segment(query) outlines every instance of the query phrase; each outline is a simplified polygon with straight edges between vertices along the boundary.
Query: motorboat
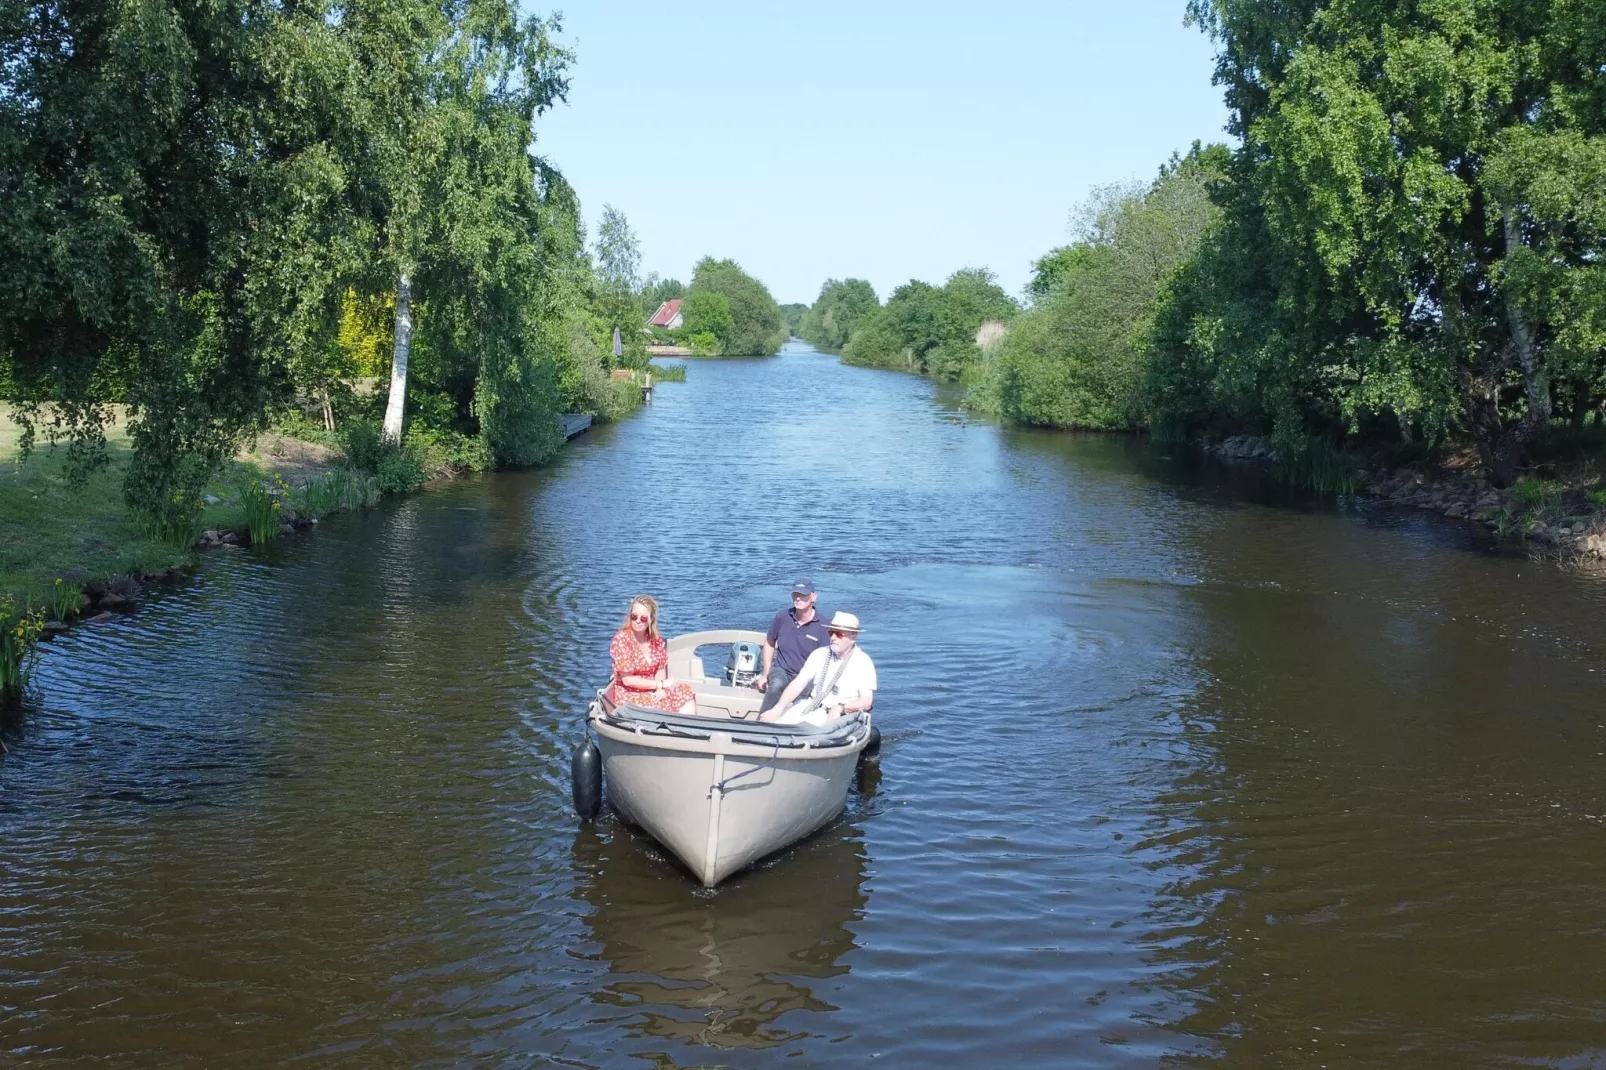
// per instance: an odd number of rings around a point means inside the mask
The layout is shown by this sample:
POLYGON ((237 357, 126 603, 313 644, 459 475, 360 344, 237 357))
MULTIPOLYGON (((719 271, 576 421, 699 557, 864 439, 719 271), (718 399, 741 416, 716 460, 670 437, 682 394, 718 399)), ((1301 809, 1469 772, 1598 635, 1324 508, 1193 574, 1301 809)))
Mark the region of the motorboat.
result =
POLYGON ((689 683, 696 696, 696 715, 678 714, 610 701, 602 688, 587 710, 587 727, 595 737, 594 758, 586 756, 589 739, 576 754, 573 767, 575 808, 588 817, 599 807, 603 791, 618 815, 643 829, 681 860, 705 886, 713 887, 730 875, 818 830, 843 811, 861 753, 880 743, 868 712, 840 716, 823 725, 762 723, 756 719, 764 695, 748 685, 756 672, 752 659, 764 637, 759 632, 714 629, 667 640, 668 676, 689 683), (710 678, 698 651, 709 646, 731 651, 724 675, 710 678))

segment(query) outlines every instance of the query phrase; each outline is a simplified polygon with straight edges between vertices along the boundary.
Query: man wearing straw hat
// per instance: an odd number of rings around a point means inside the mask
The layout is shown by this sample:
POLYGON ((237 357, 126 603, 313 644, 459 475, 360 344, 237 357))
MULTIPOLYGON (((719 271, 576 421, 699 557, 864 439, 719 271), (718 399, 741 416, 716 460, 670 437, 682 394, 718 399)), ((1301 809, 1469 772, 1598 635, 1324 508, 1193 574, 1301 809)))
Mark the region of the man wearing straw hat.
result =
POLYGON ((844 714, 868 710, 873 706, 877 680, 874 664, 869 655, 857 646, 860 622, 854 614, 837 611, 828 624, 829 646, 811 653, 795 678, 787 685, 776 706, 782 711, 777 717, 773 709, 761 715, 761 720, 794 723, 822 724, 844 714))

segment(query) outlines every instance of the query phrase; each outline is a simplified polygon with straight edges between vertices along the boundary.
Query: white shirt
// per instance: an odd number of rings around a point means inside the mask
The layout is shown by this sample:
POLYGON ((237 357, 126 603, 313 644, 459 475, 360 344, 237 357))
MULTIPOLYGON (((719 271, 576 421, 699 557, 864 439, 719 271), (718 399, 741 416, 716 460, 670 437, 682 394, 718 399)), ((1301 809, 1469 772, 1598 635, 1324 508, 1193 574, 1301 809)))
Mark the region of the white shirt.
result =
MULTIPOLYGON (((824 707, 836 706, 862 698, 872 698, 877 686, 877 676, 873 661, 856 643, 838 672, 838 665, 833 663, 826 666, 827 691, 819 707, 806 718, 811 724, 825 719, 824 707)), ((821 668, 832 655, 828 647, 812 651, 796 677, 812 683, 820 678, 821 668)), ((796 723, 803 719, 803 709, 813 703, 812 697, 795 702, 778 720, 782 723, 796 723)))

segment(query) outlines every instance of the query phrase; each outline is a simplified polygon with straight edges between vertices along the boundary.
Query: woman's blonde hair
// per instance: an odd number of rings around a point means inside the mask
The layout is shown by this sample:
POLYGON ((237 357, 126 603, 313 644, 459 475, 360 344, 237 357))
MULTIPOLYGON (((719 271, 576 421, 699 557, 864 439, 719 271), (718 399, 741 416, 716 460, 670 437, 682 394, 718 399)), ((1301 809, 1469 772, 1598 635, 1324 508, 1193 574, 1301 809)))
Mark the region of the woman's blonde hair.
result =
POLYGON ((651 595, 641 594, 632 598, 627 606, 627 612, 623 624, 624 629, 629 630, 632 623, 630 614, 636 604, 641 604, 647 608, 650 618, 648 625, 648 633, 650 638, 655 640, 661 638, 658 628, 658 603, 651 595))

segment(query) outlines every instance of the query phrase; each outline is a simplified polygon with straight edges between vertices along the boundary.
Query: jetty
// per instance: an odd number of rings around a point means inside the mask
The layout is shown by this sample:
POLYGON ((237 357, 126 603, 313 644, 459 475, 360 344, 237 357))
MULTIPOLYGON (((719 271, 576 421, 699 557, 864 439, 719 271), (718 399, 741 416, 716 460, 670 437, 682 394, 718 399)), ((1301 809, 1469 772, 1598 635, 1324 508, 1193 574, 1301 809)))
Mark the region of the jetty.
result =
POLYGON ((566 440, 571 439, 591 428, 593 417, 588 414, 561 414, 562 430, 566 440))

